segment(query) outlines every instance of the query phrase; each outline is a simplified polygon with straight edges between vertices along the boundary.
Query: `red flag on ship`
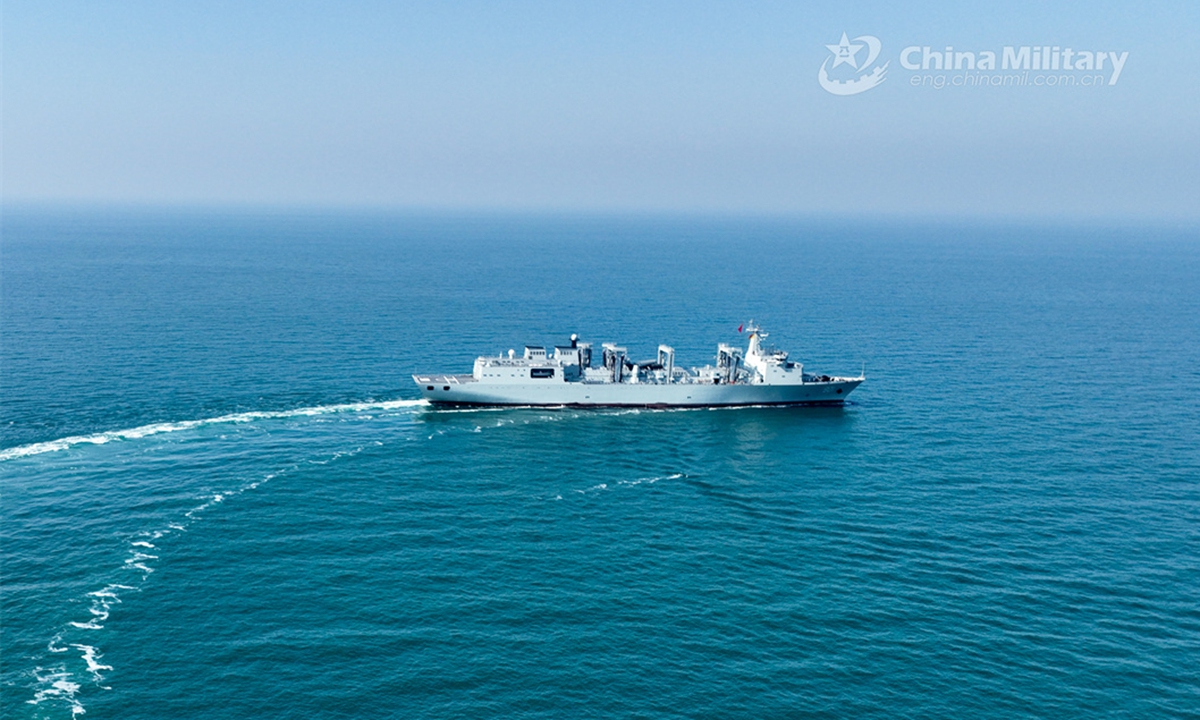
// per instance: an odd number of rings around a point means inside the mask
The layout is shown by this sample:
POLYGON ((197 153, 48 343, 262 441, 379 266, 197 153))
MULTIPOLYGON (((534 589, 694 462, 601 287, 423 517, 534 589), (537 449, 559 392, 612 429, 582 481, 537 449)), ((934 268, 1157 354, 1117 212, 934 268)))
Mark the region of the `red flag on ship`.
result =
POLYGON ((743 325, 739 325, 738 330, 739 334, 743 332, 743 325))

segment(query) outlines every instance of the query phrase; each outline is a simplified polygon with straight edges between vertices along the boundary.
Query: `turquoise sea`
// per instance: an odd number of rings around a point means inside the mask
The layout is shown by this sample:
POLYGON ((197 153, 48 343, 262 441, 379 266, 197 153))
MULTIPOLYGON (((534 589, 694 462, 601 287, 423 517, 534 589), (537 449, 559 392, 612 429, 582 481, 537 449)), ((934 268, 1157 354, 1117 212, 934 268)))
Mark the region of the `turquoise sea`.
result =
POLYGON ((28 209, 5 210, 0 258, 0 535, 3 586, 0 713, 4 718, 457 718, 461 717, 1182 718, 1200 714, 1200 228, 705 218, 28 209), (418 402, 411 372, 468 370, 475 355, 564 340, 619 341, 639 356, 671 343, 681 364, 702 365, 752 317, 809 369, 868 376, 844 408, 755 408, 683 411, 544 409, 438 410, 418 402))

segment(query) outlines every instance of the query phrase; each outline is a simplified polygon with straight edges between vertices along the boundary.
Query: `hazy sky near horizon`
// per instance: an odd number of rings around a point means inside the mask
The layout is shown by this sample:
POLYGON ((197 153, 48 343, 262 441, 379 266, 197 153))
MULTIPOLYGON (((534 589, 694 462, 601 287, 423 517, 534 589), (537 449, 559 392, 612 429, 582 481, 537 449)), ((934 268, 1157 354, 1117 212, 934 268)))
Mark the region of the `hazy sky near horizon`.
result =
MULTIPOLYGON (((792 2, 253 2, 78 2, 9 0, 3 7, 3 192, 6 203, 47 202, 358 206, 431 209, 947 215, 951 216, 1200 219, 1200 3, 1185 1, 1050 3, 930 2, 913 9, 886 1, 811 5, 792 2), (1128 55, 1117 81, 1091 86, 914 87, 912 78, 963 73, 908 70, 899 62, 905 46, 978 53, 1025 45, 1128 55), (873 67, 888 61, 884 83, 852 97, 824 91, 817 75, 843 34, 879 37, 882 49, 873 67)), ((867 70, 844 63, 829 73, 850 80, 867 70)), ((1052 72, 1077 79, 1088 72, 1052 72)))

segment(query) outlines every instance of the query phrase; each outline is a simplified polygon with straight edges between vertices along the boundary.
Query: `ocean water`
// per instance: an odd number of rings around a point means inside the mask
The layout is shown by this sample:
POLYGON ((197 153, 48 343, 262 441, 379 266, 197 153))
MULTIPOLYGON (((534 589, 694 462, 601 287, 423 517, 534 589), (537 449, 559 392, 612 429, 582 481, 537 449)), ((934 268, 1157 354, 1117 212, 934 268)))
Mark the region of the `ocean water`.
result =
POLYGON ((717 219, 43 210, 7 210, 3 219, 0 349, 0 538, 3 552, 2 707, 3 718, 812 717, 842 718, 1197 717, 1200 705, 1200 230, 1174 227, 1086 227, 717 219), (702 365, 752 317, 809 369, 868 375, 845 408, 755 408, 683 411, 543 409, 436 410, 417 401, 411 372, 467 370, 475 355, 566 338, 623 341, 636 356, 671 342, 682 364, 702 365))

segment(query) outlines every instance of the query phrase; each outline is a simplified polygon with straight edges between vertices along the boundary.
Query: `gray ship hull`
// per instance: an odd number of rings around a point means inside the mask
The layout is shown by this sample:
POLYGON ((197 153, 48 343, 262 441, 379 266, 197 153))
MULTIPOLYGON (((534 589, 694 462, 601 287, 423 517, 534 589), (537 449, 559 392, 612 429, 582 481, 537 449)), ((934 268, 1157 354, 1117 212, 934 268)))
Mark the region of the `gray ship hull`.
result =
POLYGON ((505 354, 477 357, 472 374, 412 376, 423 397, 432 403, 463 406, 698 407, 788 405, 835 405, 844 403, 848 395, 866 379, 803 372, 803 364, 789 360, 788 353, 761 343, 768 334, 751 322, 748 327, 748 348, 744 351, 727 343, 719 343, 715 365, 689 369, 676 366, 674 348, 659 344, 657 356, 644 361, 632 362, 625 347, 606 342, 593 365, 593 347, 572 334, 569 345, 555 346, 551 355, 545 347, 527 345, 519 358, 514 349, 505 354))
POLYGON ((769 405, 839 405, 863 381, 858 378, 837 378, 830 381, 790 385, 738 384, 668 384, 559 382, 516 384, 480 382, 470 375, 413 376, 424 398, 433 403, 454 405, 517 406, 672 407, 703 407, 769 405))

